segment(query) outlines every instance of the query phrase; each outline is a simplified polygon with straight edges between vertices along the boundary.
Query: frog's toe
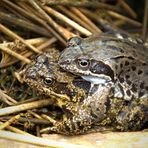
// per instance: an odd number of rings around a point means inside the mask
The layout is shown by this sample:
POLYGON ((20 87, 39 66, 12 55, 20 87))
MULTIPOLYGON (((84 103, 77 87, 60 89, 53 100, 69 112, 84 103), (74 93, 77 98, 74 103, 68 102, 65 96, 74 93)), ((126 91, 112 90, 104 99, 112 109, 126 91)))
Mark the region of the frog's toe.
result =
POLYGON ((55 126, 51 127, 48 127, 41 130, 40 129, 40 133, 47 133, 54 132, 58 132, 58 128, 55 126))

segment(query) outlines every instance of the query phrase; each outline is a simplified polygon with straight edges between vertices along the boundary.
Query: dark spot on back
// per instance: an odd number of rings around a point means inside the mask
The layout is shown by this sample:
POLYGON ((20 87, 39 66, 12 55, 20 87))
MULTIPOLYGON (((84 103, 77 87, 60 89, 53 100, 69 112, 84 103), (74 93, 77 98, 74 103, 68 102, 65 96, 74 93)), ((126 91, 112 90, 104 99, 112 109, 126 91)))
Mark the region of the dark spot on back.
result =
POLYGON ((129 97, 131 95, 131 91, 129 90, 127 90, 126 93, 129 97))
POLYGON ((145 88, 148 92, 148 86, 147 86, 145 88))
POLYGON ((128 79, 131 77, 128 75, 125 76, 127 80, 128 79))
POLYGON ((144 92, 140 92, 139 95, 139 97, 142 97, 144 94, 144 92))
POLYGON ((116 57, 109 58, 115 60, 121 59, 126 57, 124 56, 120 56, 116 57))
POLYGON ((129 80, 126 80, 127 84, 130 85, 133 83, 129 80))
POLYGON ((106 107, 106 114, 110 108, 110 98, 108 96, 107 99, 105 103, 106 107))
POLYGON ((136 68, 137 67, 133 66, 131 67, 134 72, 136 69, 136 68))
POLYGON ((141 65, 145 66, 148 64, 144 63, 141 65))
POLYGON ((140 85, 140 89, 144 89, 144 83, 143 81, 140 85))
POLYGON ((127 100, 126 99, 123 103, 124 106, 128 106, 129 105, 129 101, 127 100))
POLYGON ((123 66, 122 62, 120 65, 121 69, 123 66))
POLYGON ((117 70, 118 69, 118 65, 115 65, 115 69, 117 70))
POLYGON ((119 78, 120 83, 123 83, 124 82, 124 78, 122 77, 119 78))
POLYGON ((132 88, 130 89, 134 92, 137 92, 137 88, 135 84, 132 84, 132 88))
POLYGON ((129 64, 129 62, 127 61, 125 61, 125 66, 128 66, 129 64))
POLYGON ((138 74, 139 75, 143 73, 141 69, 140 71, 139 69, 138 74))

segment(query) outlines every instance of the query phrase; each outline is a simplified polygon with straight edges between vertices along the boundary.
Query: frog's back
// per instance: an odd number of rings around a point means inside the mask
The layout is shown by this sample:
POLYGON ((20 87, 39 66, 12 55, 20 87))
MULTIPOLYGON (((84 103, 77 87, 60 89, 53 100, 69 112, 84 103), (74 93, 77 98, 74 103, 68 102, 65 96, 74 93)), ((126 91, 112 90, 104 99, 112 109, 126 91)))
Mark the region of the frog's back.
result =
POLYGON ((105 63, 111 67, 113 69, 116 79, 117 94, 115 94, 115 97, 119 97, 127 99, 127 100, 133 98, 148 98, 148 49, 147 47, 143 45, 142 41, 134 40, 133 38, 133 41, 128 39, 118 38, 114 36, 113 36, 105 34, 101 35, 96 35, 89 38, 84 39, 82 43, 82 48, 84 48, 84 54, 85 56, 85 52, 91 58, 96 60, 97 61, 101 61, 105 63))
POLYGON ((131 39, 121 37, 121 38, 107 34, 103 34, 101 35, 95 35, 90 37, 83 40, 81 45, 83 52, 83 54, 88 54, 88 52, 91 58, 98 60, 106 60, 110 58, 120 57, 124 57, 122 56, 128 57, 135 58, 135 60, 138 60, 142 62, 148 63, 148 49, 143 43, 140 39, 138 40, 130 38, 131 39))

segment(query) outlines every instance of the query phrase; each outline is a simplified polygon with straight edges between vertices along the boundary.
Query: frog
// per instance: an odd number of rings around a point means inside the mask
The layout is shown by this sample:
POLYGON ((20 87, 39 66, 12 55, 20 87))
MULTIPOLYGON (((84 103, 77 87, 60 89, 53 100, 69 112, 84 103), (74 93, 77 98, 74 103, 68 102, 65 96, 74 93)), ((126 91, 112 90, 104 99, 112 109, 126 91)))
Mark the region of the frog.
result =
MULTIPOLYGON (((63 50, 59 58, 58 62, 60 67, 67 71, 79 76, 86 80, 91 82, 92 86, 97 85, 106 85, 110 84, 111 94, 109 94, 109 98, 110 102, 118 102, 119 100, 124 104, 119 112, 115 109, 112 110, 117 111, 116 115, 112 116, 116 122, 116 128, 122 131, 135 130, 139 125, 139 128, 142 124, 147 122, 148 110, 148 51, 148 47, 144 45, 143 40, 133 38, 128 35, 117 33, 119 34, 103 33, 98 35, 93 35, 89 37, 84 39, 77 37, 71 38, 68 42, 67 48, 63 50), (142 116, 141 120, 138 116, 142 116), (140 124, 135 125, 139 122, 140 124), (142 121, 141 123, 138 121, 142 121)), ((109 103, 110 108, 112 108, 113 103, 109 103)))
MULTIPOLYGON (((104 131, 108 130, 113 131, 124 131, 137 130, 142 128, 146 121, 145 116, 146 118, 146 109, 144 100, 137 107, 137 100, 129 103, 125 100, 117 98, 111 98, 112 91, 110 82, 106 85, 102 84, 96 84, 92 87, 90 82, 66 71, 63 71, 59 65, 57 59, 54 55, 45 53, 38 56, 32 64, 27 66, 23 72, 24 74, 24 81, 28 83, 32 87, 38 90, 38 92, 42 93, 49 96, 53 95, 56 102, 54 103, 61 107, 63 111, 63 116, 62 120, 53 122, 53 125, 41 130, 41 132, 57 133, 67 135, 76 135, 89 133, 91 132, 104 131), (50 81, 46 82, 46 78, 48 81, 50 77, 50 81), (137 114, 139 115, 137 118, 137 114)), ((57 58, 60 55, 56 54, 57 58)))
POLYGON ((60 67, 67 71, 80 76, 84 79, 89 80, 92 84, 103 84, 105 85, 111 82, 111 86, 114 92, 112 97, 118 98, 122 98, 128 101, 135 99, 144 98, 148 98, 148 47, 144 46, 142 40, 133 38, 126 34, 122 33, 113 33, 115 34, 107 33, 103 33, 98 35, 93 35, 87 38, 73 37, 68 42, 67 48, 63 50, 59 58, 58 62, 60 67))
POLYGON ((34 89, 38 91, 40 94, 44 94, 50 96, 59 98, 64 99, 64 98, 71 101, 76 102, 78 102, 79 97, 87 92, 88 92, 90 83, 87 81, 85 81, 79 77, 76 76, 71 74, 64 71, 58 66, 57 61, 58 58, 60 53, 59 52, 59 51, 53 48, 49 50, 51 51, 40 54, 33 59, 32 63, 27 65, 20 73, 24 82, 25 82, 34 89), (63 94, 68 94, 68 98, 66 95, 63 94))
MULTIPOLYGON (((106 98, 106 94, 105 97, 104 95, 106 91, 108 94, 108 89, 101 88, 102 92, 102 95, 101 93, 97 94, 97 89, 92 90, 94 91, 89 92, 90 88, 90 82, 89 82, 64 71, 59 67, 58 62, 54 59, 57 59, 50 53, 44 53, 38 56, 37 56, 35 60, 31 64, 26 66, 21 73, 22 76, 23 74, 23 79, 28 85, 37 90, 42 94, 48 95, 53 97, 51 98, 56 100, 55 104, 62 108, 63 112, 64 112, 63 121, 57 121, 53 127, 49 130, 59 133, 69 135, 73 135, 85 133, 91 128, 92 120, 92 118, 96 119, 91 115, 92 111, 89 110, 93 109, 93 107, 89 107, 94 104, 94 102, 92 98, 96 99, 96 95, 102 97, 106 98)), ((97 102, 100 103, 100 112, 103 108, 103 112, 98 115, 101 115, 97 118, 104 118, 104 113, 106 109, 104 108, 104 104, 106 100, 105 98, 100 101, 97 102)))

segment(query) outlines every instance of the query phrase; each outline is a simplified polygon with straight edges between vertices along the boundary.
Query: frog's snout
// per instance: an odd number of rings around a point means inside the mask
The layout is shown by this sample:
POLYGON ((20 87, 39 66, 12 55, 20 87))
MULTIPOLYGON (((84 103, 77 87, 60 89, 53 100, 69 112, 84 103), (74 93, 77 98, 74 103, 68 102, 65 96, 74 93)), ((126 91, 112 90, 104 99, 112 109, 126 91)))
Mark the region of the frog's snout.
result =
POLYGON ((72 64, 71 63, 72 60, 68 58, 66 59, 59 58, 58 63, 60 66, 72 64))

